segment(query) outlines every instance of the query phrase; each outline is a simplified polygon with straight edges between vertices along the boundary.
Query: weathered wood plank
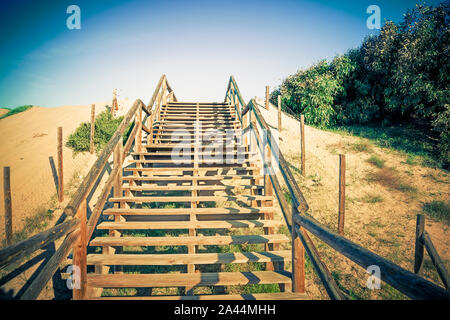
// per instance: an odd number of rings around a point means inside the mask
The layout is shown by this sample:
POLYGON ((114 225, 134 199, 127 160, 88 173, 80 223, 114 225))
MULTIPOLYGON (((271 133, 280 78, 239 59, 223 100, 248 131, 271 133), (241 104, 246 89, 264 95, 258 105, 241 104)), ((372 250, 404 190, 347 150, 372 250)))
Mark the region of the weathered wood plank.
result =
POLYGON ((450 292, 423 278, 409 271, 404 269, 390 261, 333 232, 309 216, 303 215, 294 215, 294 221, 339 252, 362 267, 366 268, 371 265, 376 265, 380 267, 381 271, 381 279, 389 284, 401 292, 413 299, 450 299, 450 292))
POLYGON ((233 272, 211 273, 154 274, 120 274, 116 275, 112 274, 105 275, 93 274, 88 275, 88 285, 95 287, 166 287, 189 286, 212 286, 235 285, 258 284, 287 283, 291 281, 288 273, 275 272, 271 271, 255 271, 251 272, 233 272))

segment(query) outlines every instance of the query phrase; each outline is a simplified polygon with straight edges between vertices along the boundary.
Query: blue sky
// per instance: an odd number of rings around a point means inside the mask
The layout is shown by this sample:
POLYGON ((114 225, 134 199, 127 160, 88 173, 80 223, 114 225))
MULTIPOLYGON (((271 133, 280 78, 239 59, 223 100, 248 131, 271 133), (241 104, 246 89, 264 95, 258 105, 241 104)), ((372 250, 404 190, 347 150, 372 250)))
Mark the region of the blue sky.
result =
MULTIPOLYGON (((283 78, 324 58, 331 58, 359 45, 365 36, 378 31, 366 28, 367 6, 375 4, 381 8, 381 19, 399 21, 407 8, 412 8, 417 1, 327 1, 233 1, 194 1, 167 0, 163 1, 74 0, 36 1, 15 0, 0 4, 0 46, 1 50, 0 71, 0 107, 13 107, 25 104, 48 106, 88 104, 93 102, 111 100, 113 87, 118 89, 120 98, 141 99, 147 103, 161 74, 165 73, 179 100, 190 101, 222 101, 229 76, 234 74, 245 100, 257 95, 264 96, 264 85, 278 86, 283 78), (66 28, 67 6, 77 4, 81 10, 81 30, 70 30, 66 28)), ((434 5, 440 1, 427 1, 434 5)))

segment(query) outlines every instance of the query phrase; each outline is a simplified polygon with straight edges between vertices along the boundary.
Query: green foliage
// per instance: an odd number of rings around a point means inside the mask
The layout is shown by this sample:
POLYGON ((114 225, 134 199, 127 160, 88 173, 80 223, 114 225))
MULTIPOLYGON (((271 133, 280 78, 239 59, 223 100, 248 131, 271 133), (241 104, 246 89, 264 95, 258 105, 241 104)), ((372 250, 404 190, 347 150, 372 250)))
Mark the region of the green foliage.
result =
POLYGON ((424 4, 407 11, 400 23, 386 21, 379 34, 365 38, 361 46, 350 50, 345 55, 337 56, 330 62, 322 60, 305 70, 300 70, 295 74, 287 77, 270 97, 274 102, 278 93, 282 95, 282 103, 297 113, 304 114, 306 123, 320 127, 330 127, 334 125, 350 125, 376 122, 387 128, 393 123, 407 122, 412 124, 437 140, 433 146, 433 157, 445 167, 449 167, 450 151, 450 107, 449 103, 450 39, 449 17, 450 13, 450 2, 446 1, 434 7, 424 4))
POLYGON ((445 221, 450 221, 450 201, 446 202, 437 200, 433 200, 433 201, 426 203, 422 206, 423 211, 427 213, 429 216, 438 220, 445 221))
POLYGON ((384 160, 380 158, 376 155, 372 155, 367 161, 368 162, 379 168, 383 168, 384 166, 384 160))
POLYGON ((33 107, 32 105, 22 105, 24 106, 20 106, 13 109, 9 109, 11 110, 1 116, 0 115, 0 119, 6 118, 7 117, 18 113, 23 112, 33 107))
MULTIPOLYGON (((99 154, 107 144, 118 127, 123 120, 123 116, 115 118, 112 115, 108 110, 106 110, 96 116, 95 121, 94 148, 97 154, 99 154)), ((69 137, 66 143, 66 146, 74 150, 75 153, 86 151, 90 150, 90 122, 83 122, 69 137)), ((125 132, 129 134, 131 130, 131 125, 125 132)))

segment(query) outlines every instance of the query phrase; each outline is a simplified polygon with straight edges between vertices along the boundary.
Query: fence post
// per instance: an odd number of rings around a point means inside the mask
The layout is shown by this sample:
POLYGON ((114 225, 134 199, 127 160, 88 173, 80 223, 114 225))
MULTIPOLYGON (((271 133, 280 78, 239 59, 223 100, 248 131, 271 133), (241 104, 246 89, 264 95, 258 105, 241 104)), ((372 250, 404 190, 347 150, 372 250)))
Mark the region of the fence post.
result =
POLYGON ((57 144, 58 162, 58 192, 59 192, 58 197, 59 202, 62 202, 64 199, 64 195, 63 164, 63 142, 62 127, 58 127, 57 132, 58 146, 57 144))
POLYGON ((10 181, 10 167, 4 167, 3 170, 3 179, 4 197, 5 219, 5 225, 6 241, 7 245, 11 245, 12 243, 12 235, 13 231, 12 222, 12 205, 10 181))
POLYGON ((94 152, 94 141, 95 123, 95 104, 92 104, 91 107, 91 126, 90 143, 90 153, 93 154, 94 152))
POLYGON ((421 271, 423 263, 424 251, 423 235, 424 231, 425 219, 424 215, 420 214, 417 215, 416 226, 415 248, 414 265, 414 273, 418 274, 421 271))
POLYGON ((87 233, 87 224, 86 220, 87 202, 86 198, 84 198, 79 207, 77 212, 77 216, 80 220, 80 234, 78 242, 74 245, 74 256, 73 261, 74 265, 79 267, 80 273, 80 288, 73 288, 73 300, 81 300, 86 297, 87 285, 87 233))
MULTIPOLYGON (((303 245, 295 229, 295 223, 293 217, 292 220, 291 232, 292 238, 292 292, 301 293, 305 293, 305 250, 303 245)), ((292 206, 292 216, 299 214, 297 208, 294 206, 292 206)))
POLYGON ((340 235, 344 235, 344 229, 345 209, 345 178, 346 164, 346 160, 345 155, 341 154, 339 156, 339 208, 338 227, 338 231, 340 235))
POLYGON ((282 119, 281 102, 281 95, 278 95, 278 130, 280 134, 280 138, 281 137, 282 125, 282 119))
POLYGON ((301 171, 303 176, 305 176, 305 142, 304 123, 304 115, 301 115, 300 118, 300 126, 301 144, 301 171))
POLYGON ((266 88, 265 97, 265 106, 268 111, 269 109, 269 86, 264 87, 266 88))

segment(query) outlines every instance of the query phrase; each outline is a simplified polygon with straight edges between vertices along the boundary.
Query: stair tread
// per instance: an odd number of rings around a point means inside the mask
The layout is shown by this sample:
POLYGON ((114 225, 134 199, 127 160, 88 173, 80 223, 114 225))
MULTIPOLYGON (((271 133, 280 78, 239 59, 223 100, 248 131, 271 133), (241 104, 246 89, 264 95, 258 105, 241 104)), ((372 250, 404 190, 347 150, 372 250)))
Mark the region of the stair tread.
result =
POLYGON ((102 222, 96 227, 99 229, 124 229, 128 230, 159 229, 218 229, 241 228, 273 227, 284 225, 283 221, 271 220, 230 220, 224 221, 166 221, 144 222, 102 222))
POLYGON ((239 244, 284 243, 288 242, 291 240, 283 234, 275 234, 273 235, 244 235, 222 236, 196 236, 174 237, 98 237, 93 239, 90 243, 91 246, 154 246, 171 245, 175 246, 190 245, 222 245, 239 244))
POLYGON ((168 175, 164 176, 147 176, 143 177, 129 176, 124 176, 122 180, 132 180, 155 181, 180 181, 203 180, 203 181, 210 180, 226 180, 233 179, 231 180, 246 179, 260 179, 265 177, 262 175, 231 175, 217 176, 219 175, 211 176, 186 176, 188 175, 181 176, 168 175))
POLYGON ((258 284, 291 283, 290 273, 283 271, 254 271, 252 272, 227 272, 195 273, 145 274, 87 274, 87 280, 88 286, 95 287, 109 287, 113 288, 124 287, 165 287, 188 286, 212 286, 258 284))
POLYGON ((261 262, 283 262, 291 259, 291 250, 284 250, 282 251, 241 252, 225 253, 197 253, 175 254, 88 254, 87 259, 88 265, 102 264, 103 265, 174 265, 197 264, 215 264, 238 263, 261 262))
POLYGON ((311 298, 305 293, 281 292, 276 293, 266 293, 244 294, 234 294, 212 295, 203 295, 181 296, 144 296, 140 297, 136 296, 130 297, 99 297, 94 299, 99 300, 308 300, 311 298))
POLYGON ((243 200, 273 200, 275 196, 249 195, 227 196, 222 196, 215 195, 211 196, 152 196, 118 197, 112 197, 108 200, 111 202, 140 202, 144 203, 149 202, 181 202, 204 201, 219 201, 226 200, 230 201, 243 200))
POLYGON ((229 214, 246 213, 270 213, 274 211, 274 207, 266 207, 248 208, 242 207, 236 208, 224 207, 219 208, 152 208, 154 209, 144 208, 133 209, 129 208, 111 208, 104 210, 103 214, 111 214, 115 213, 120 214, 124 214, 131 213, 137 215, 145 215, 156 214, 154 215, 172 214, 176 215, 183 214, 188 214, 192 213, 197 214, 224 214, 231 213, 229 214))
POLYGON ((185 186, 130 186, 126 184, 122 185, 122 187, 125 190, 140 191, 217 191, 230 190, 235 189, 239 187, 245 189, 261 189, 265 187, 261 185, 241 185, 237 186, 229 185, 221 185, 191 186, 193 185, 185 186))

